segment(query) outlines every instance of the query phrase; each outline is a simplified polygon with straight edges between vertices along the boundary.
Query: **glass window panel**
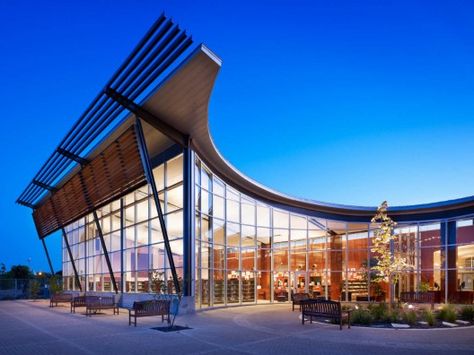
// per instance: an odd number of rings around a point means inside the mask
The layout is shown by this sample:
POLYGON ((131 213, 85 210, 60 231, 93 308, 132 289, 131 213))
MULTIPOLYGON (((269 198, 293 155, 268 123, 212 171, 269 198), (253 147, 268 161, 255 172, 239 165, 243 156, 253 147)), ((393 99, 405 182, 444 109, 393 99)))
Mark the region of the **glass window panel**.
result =
POLYGON ((163 235, 161 231, 161 227, 158 218, 156 218, 151 221, 151 241, 149 241, 153 244, 155 243, 162 242, 163 240, 163 235))
POLYGON ((127 207, 125 210, 125 226, 129 226, 135 224, 135 206, 134 205, 127 207))
POLYGON ((291 229, 306 229, 307 227, 307 222, 306 217, 295 215, 292 214, 290 217, 291 219, 290 224, 291 222, 291 229))
POLYGON ((241 256, 242 262, 242 270, 245 271, 253 271, 255 268, 255 248, 242 248, 241 256))
POLYGON ((227 257, 226 261, 228 270, 239 270, 239 259, 240 249, 238 248, 227 248, 227 257))
POLYGON ((271 248, 271 230, 268 228, 257 228, 257 246, 261 248, 271 248))
POLYGON ((116 231, 111 234, 111 251, 115 251, 120 250, 121 246, 120 239, 120 231, 116 231))
POLYGON ((201 242, 201 267, 204 268, 209 268, 209 267, 211 264, 211 254, 212 250, 210 247, 209 243, 201 242))
POLYGON ((207 190, 210 190, 210 178, 211 180, 210 173, 203 167, 202 166, 201 173, 201 187, 207 190))
POLYGON ((78 231, 79 235, 79 242, 84 242, 85 240, 85 229, 82 225, 82 227, 80 227, 78 231))
POLYGON ((166 215, 166 226, 169 238, 172 239, 179 238, 183 237, 183 211, 179 211, 166 215))
POLYGON ((111 215, 112 225, 112 231, 115 231, 120 229, 120 213, 115 213, 111 215))
POLYGON ((271 269, 271 251, 267 249, 257 249, 257 261, 256 270, 265 271, 263 270, 270 271, 271 269))
POLYGON ((213 216, 219 218, 223 219, 225 218, 224 203, 224 198, 217 196, 214 195, 213 198, 213 216))
POLYGON ((211 209, 209 198, 210 200, 210 196, 207 190, 202 189, 201 192, 201 212, 206 214, 210 214, 210 207, 211 209))
POLYGON ((136 196, 135 194, 136 201, 142 200, 142 199, 146 198, 149 194, 149 187, 148 185, 144 185, 136 190, 135 192, 136 196))
POLYGON ((276 228, 288 228, 289 226, 289 214, 286 212, 281 211, 273 209, 273 227, 276 228))
POLYGON ((213 193, 216 194, 220 196, 224 196, 225 194, 225 190, 224 183, 220 180, 214 176, 213 189, 213 193))
POLYGON ((239 222, 240 220, 239 202, 233 200, 227 199, 226 203, 227 205, 227 220, 235 222, 239 222))
POLYGON ((155 183, 157 187, 158 191, 160 191, 164 189, 164 166, 163 164, 153 169, 153 172, 155 183))
POLYGON ((307 234, 306 230, 294 230, 292 229, 290 233, 291 240, 295 241, 296 240, 306 240, 306 236, 307 234))
POLYGON ((270 227, 270 208, 267 206, 259 204, 257 204, 257 225, 259 226, 266 227, 270 227))
POLYGON ((118 199, 116 200, 111 203, 111 207, 112 211, 116 211, 120 209, 120 199, 118 199))
POLYGON ((211 236, 210 232, 210 228, 209 217, 204 215, 202 215, 201 228, 201 240, 206 241, 210 241, 211 236))
POLYGON ((148 222, 144 222, 146 223, 142 223, 136 226, 136 240, 137 246, 149 244, 148 239, 148 222))
POLYGON ((273 239, 274 243, 284 242, 288 242, 288 238, 289 234, 288 230, 284 229, 274 229, 274 234, 273 239))
POLYGON ((183 185, 181 185, 177 187, 170 190, 166 192, 167 196, 167 207, 166 212, 168 213, 183 208, 183 185))
POLYGON ((214 283, 214 304, 223 304, 224 302, 224 282, 225 274, 223 270, 215 270, 213 271, 214 283))
POLYGON ((125 248, 130 248, 135 246, 135 227, 132 226, 132 227, 125 228, 124 232, 125 236, 124 245, 125 248))
POLYGON ((181 155, 167 162, 166 173, 167 174, 166 179, 166 183, 167 187, 171 186, 183 180, 182 172, 183 164, 183 156, 181 155))
POLYGON ((236 201, 240 201, 239 193, 234 189, 231 187, 227 185, 226 188, 226 198, 232 200, 236 201))
POLYGON ((217 219, 213 219, 213 240, 215 244, 224 245, 225 243, 225 236, 224 221, 217 219))
POLYGON ((139 247, 136 249, 137 257, 137 270, 148 270, 149 265, 148 250, 148 246, 142 246, 144 247, 139 247))
POLYGON ((227 225, 227 245, 230 246, 234 246, 236 247, 240 245, 240 225, 238 224, 228 222, 227 225))
POLYGON ((136 223, 142 222, 143 221, 149 219, 148 214, 148 200, 144 200, 136 205, 136 223))
POLYGON ((161 269, 165 267, 165 261, 164 263, 165 257, 165 248, 163 243, 158 243, 160 244, 155 244, 149 247, 151 248, 150 254, 151 252, 152 262, 152 268, 155 269, 161 269))
POLYGON ((135 201, 135 193, 133 192, 130 193, 125 196, 125 205, 129 205, 134 203, 133 202, 135 201))
POLYGON ((218 245, 214 244, 213 247, 213 267, 217 269, 224 269, 225 267, 225 247, 221 245, 218 245))
POLYGON ((241 205, 242 207, 242 223, 244 224, 251 225, 255 225, 255 208, 254 201, 244 197, 243 196, 241 205))
POLYGON ((308 229, 313 230, 326 230, 326 226, 327 222, 328 221, 320 219, 312 217, 309 217, 308 222, 308 229))
POLYGON ((255 227, 247 226, 243 225, 242 228, 242 238, 241 245, 244 246, 255 246, 255 227))
POLYGON ((238 303, 240 298, 239 295, 239 287, 240 273, 239 271, 231 270, 227 275, 227 303, 238 303))

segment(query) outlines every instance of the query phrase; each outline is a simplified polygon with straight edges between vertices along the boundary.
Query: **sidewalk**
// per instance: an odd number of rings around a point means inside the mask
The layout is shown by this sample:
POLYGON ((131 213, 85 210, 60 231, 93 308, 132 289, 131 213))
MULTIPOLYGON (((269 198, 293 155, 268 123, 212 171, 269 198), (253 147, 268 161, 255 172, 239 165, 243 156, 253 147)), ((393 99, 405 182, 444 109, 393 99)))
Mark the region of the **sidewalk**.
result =
POLYGON ((162 333, 149 328, 161 325, 161 317, 150 317, 139 319, 137 328, 128 325, 128 312, 122 309, 120 315, 113 316, 111 310, 88 318, 80 312, 71 315, 66 305, 51 309, 46 301, 1 301, 0 306, 0 354, 100 354, 104 353, 121 354, 255 354, 371 354, 375 353, 392 354, 471 354, 474 346, 474 328, 422 330, 401 330, 354 327, 340 331, 336 325, 308 324, 302 326, 298 318, 299 312, 291 312, 291 305, 284 304, 231 308, 208 311, 178 317, 175 324, 188 326, 193 329, 171 333, 162 333))

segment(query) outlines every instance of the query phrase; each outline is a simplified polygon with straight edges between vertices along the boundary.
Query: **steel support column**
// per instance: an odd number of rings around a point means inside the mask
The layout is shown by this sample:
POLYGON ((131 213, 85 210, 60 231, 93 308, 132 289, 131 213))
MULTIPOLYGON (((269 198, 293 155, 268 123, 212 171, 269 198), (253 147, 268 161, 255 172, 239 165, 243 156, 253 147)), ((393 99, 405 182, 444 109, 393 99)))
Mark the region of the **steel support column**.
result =
POLYGON ((185 148, 184 147, 183 160, 183 227, 184 236, 183 234, 183 273, 184 277, 183 294, 185 296, 192 296, 194 273, 195 267, 193 266, 194 252, 193 253, 194 247, 195 232, 194 223, 195 219, 194 214, 194 172, 194 156, 189 146, 185 148))
POLYGON ((110 277, 114 288, 115 293, 118 294, 118 290, 117 286, 113 272, 110 260, 103 236, 102 230, 97 214, 97 213, 94 209, 93 214, 93 215, 96 226, 99 236, 106 261, 109 272, 110 277))
POLYGON ((75 277, 76 285, 82 293, 82 286, 80 282, 79 276, 76 268, 72 252, 68 241, 66 232, 65 232, 64 228, 61 228, 63 237, 69 256, 73 269, 75 277))
POLYGON ((146 178, 152 190, 153 195, 163 237, 166 251, 173 279, 174 286, 177 294, 181 294, 180 286, 176 270, 169 240, 166 226, 159 198, 158 192, 152 171, 151 164, 143 131, 140 119, 137 117, 135 126, 137 135, 139 149, 146 178))
POLYGON ((41 238, 42 243, 44 248, 47 259, 50 269, 52 275, 54 275, 54 271, 51 260, 49 254, 46 244, 44 240, 44 238, 41 238))

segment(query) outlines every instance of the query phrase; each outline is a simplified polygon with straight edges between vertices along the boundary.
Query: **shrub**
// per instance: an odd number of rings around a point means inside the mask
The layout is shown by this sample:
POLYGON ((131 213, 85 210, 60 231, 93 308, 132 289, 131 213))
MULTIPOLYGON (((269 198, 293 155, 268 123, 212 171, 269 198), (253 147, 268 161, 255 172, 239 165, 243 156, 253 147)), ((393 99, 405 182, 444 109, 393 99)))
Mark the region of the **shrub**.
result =
POLYGON ((474 321, 474 306, 463 306, 460 311, 459 314, 460 318, 466 321, 474 321))
POLYGON ((408 324, 411 325, 415 325, 417 320, 417 315, 415 311, 414 310, 410 310, 408 311, 403 313, 403 321, 408 324))
POLYGON ((370 312, 371 316, 374 321, 387 322, 391 321, 391 315, 388 309, 387 304, 383 303, 380 303, 376 304, 371 304, 367 307, 370 312))
POLYGON ((452 305, 446 305, 442 307, 438 314, 438 319, 449 322, 455 322, 455 321, 457 317, 455 309, 452 305))
POLYGON ((429 326, 433 326, 435 323, 435 317, 434 313, 430 310, 429 309, 423 311, 422 316, 423 320, 427 322, 429 326))
POLYGON ((388 321, 394 323, 399 322, 401 314, 400 313, 400 309, 396 308, 394 308, 391 313, 388 313, 388 321))
POLYGON ((364 309, 357 309, 352 312, 351 317, 351 324, 353 324, 370 325, 372 321, 372 317, 369 311, 364 309))

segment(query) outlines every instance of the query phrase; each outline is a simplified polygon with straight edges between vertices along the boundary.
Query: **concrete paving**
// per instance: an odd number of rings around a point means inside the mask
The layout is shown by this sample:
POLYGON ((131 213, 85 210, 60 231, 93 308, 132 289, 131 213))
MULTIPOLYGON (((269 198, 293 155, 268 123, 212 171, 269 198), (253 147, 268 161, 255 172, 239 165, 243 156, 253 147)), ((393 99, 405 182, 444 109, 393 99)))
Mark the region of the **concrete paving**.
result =
POLYGON ((123 309, 120 315, 113 316, 111 310, 88 318, 82 313, 70 314, 66 305, 51 309, 45 301, 0 301, 0 354, 131 354, 319 354, 451 354, 473 354, 474 344, 474 328, 470 327, 448 329, 414 330, 377 329, 357 327, 340 331, 338 326, 326 324, 307 324, 303 326, 298 318, 299 312, 291 312, 291 305, 285 304, 239 307, 207 311, 178 317, 175 324, 188 326, 193 329, 170 333, 162 333, 150 328, 161 325, 161 317, 150 317, 139 319, 137 328, 128 325, 128 312, 123 309))

